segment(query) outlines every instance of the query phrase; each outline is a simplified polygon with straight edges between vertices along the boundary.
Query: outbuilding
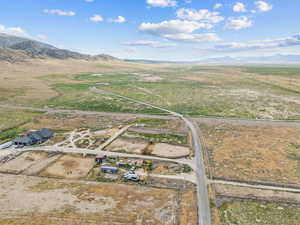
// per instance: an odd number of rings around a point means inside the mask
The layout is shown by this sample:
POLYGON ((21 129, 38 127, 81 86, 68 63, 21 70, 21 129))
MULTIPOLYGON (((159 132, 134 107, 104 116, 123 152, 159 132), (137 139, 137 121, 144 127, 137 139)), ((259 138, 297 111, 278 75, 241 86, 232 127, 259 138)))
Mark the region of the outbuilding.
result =
POLYGON ((95 159, 95 161, 97 164, 101 164, 103 161, 104 160, 108 157, 105 155, 97 155, 95 159))
POLYGON ((106 173, 114 174, 118 173, 118 168, 116 167, 103 167, 105 166, 101 167, 101 172, 106 173))

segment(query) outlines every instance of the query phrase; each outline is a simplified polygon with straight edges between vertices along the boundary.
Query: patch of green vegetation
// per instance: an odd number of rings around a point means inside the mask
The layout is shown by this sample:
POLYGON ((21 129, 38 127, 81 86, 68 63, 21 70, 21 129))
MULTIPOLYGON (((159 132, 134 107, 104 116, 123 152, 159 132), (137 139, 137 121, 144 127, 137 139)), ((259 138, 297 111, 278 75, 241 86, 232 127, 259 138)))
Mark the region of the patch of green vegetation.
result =
POLYGON ((193 170, 189 165, 183 164, 182 172, 185 173, 189 173, 193 171, 193 170))
POLYGON ((240 225, 284 225, 295 225, 299 224, 300 218, 300 207, 294 206, 288 206, 286 205, 282 206, 278 204, 274 203, 267 203, 252 201, 231 201, 223 204, 220 208, 221 219, 222 225, 231 225, 235 224, 240 225))
POLYGON ((83 81, 89 81, 107 83, 111 83, 120 84, 126 82, 133 82, 138 80, 138 77, 135 75, 128 73, 94 73, 90 74, 85 74, 75 75, 72 77, 76 80, 83 81))
POLYGON ((292 143, 291 142, 290 146, 296 149, 299 149, 300 151, 300 144, 292 143))
POLYGON ((16 138, 19 134, 25 131, 24 129, 13 128, 9 128, 11 129, 3 130, 0 134, 0 141, 6 142, 4 141, 9 141, 16 138))
POLYGON ((300 154, 298 154, 294 152, 289 152, 288 154, 288 158, 292 160, 296 160, 300 165, 300 154))
MULTIPOLYGON (((115 97, 111 97, 104 94, 93 93, 90 89, 91 85, 87 83, 75 84, 58 83, 52 86, 60 95, 47 101, 47 106, 54 108, 69 109, 73 109, 89 111, 119 112, 130 112, 150 114, 161 114, 160 110, 153 109, 153 108, 140 105, 121 99, 115 97)), ((46 103, 36 103, 40 106, 41 104, 43 105, 46 103)))

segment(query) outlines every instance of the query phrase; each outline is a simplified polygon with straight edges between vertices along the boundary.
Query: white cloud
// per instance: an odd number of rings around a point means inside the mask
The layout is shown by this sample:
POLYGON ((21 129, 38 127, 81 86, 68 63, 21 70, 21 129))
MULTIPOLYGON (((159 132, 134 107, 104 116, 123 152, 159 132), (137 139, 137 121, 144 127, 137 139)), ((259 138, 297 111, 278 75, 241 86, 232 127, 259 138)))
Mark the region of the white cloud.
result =
POLYGON ((5 33, 11 35, 20 36, 24 36, 29 37, 29 35, 25 30, 20 27, 5 27, 5 26, 0 24, 0 32, 5 33))
POLYGON ((209 10, 205 9, 198 10, 182 8, 176 12, 178 18, 182 19, 198 21, 206 22, 210 23, 216 23, 220 22, 224 20, 224 17, 220 16, 220 13, 218 12, 210 12, 209 10))
POLYGON ((165 35, 165 39, 166 37, 169 41, 170 40, 181 42, 210 42, 219 41, 220 39, 215 33, 211 33, 195 34, 183 33, 179 33, 177 34, 169 34, 165 35))
POLYGON ((216 3, 213 7, 214 9, 218 9, 224 6, 222 5, 224 4, 218 3, 216 3))
POLYGON ((76 14, 75 12, 71 11, 66 11, 58 9, 54 9, 48 10, 50 9, 46 9, 45 8, 44 13, 53 15, 66 16, 75 16, 76 14))
POLYGON ((269 11, 274 7, 268 3, 264 1, 256 1, 255 3, 256 7, 259 12, 265 12, 269 11))
POLYGON ((126 22, 126 18, 122 16, 119 16, 115 19, 111 19, 110 22, 121 23, 122 23, 126 22))
POLYGON ((246 8, 245 4, 241 3, 242 2, 237 2, 233 7, 233 11, 236 12, 246 12, 247 11, 246 8))
POLYGON ((144 46, 156 48, 163 48, 170 47, 174 47, 177 45, 173 43, 162 43, 154 41, 137 41, 135 42, 128 42, 124 43, 125 45, 130 46, 144 46))
POLYGON ((228 51, 246 51, 251 50, 268 49, 281 48, 295 46, 300 46, 300 34, 298 34, 290 37, 267 40, 257 40, 245 42, 245 43, 241 42, 237 42, 225 43, 217 45, 211 50, 228 51))
POLYGON ((152 6, 157 7, 173 7, 177 5, 177 2, 174 0, 146 0, 147 3, 152 6))
POLYGON ((94 2, 94 0, 83 0, 86 2, 90 2, 88 3, 93 2, 94 2))
POLYGON ((213 33, 195 34, 194 31, 201 29, 208 29, 212 28, 212 25, 207 23, 202 23, 197 21, 179 20, 171 20, 169 21, 164 21, 158 24, 152 23, 144 23, 140 25, 139 30, 146 33, 164 38, 168 40, 176 41, 181 42, 203 42, 216 41, 220 39, 213 33))
POLYGON ((205 23, 201 23, 196 21, 176 20, 172 20, 168 21, 164 21, 160 23, 142 23, 139 28, 140 31, 150 34, 160 36, 167 34, 188 33, 192 33, 192 32, 201 28, 209 29, 212 28, 212 25, 205 23))
POLYGON ((225 29, 230 30, 238 30, 246 28, 251 27, 253 24, 252 20, 245 16, 240 16, 242 17, 233 18, 229 18, 225 26, 225 29))
POLYGON ((48 36, 46 35, 41 34, 37 35, 37 38, 44 41, 47 40, 48 40, 48 36))
POLYGON ((98 23, 96 22, 102 22, 103 21, 103 17, 101 15, 97 14, 96 14, 88 19, 92 22, 98 23))

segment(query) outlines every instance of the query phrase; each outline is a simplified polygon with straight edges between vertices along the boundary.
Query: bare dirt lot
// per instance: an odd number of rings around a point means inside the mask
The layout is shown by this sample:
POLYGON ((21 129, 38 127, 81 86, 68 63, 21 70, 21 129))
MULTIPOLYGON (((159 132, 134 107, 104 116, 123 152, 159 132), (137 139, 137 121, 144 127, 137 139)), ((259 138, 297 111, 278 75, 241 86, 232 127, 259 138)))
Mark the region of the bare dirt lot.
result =
POLYGON ((152 154, 153 155, 161 157, 172 158, 179 158, 188 156, 190 154, 190 150, 188 147, 184 146, 173 145, 162 143, 156 143, 158 144, 154 144, 152 154))
MULTIPOLYGON (((174 190, 115 184, 111 183, 103 183, 85 182, 55 179, 0 174, 0 225, 6 224, 47 225, 55 225, 59 224, 70 225, 109 225, 113 224, 126 225, 155 225, 159 224, 170 225, 178 224, 178 218, 177 213, 178 207, 178 192, 174 190)), ((187 220, 183 225, 194 224, 187 220)))
POLYGON ((149 143, 148 142, 144 140, 131 138, 126 138, 123 137, 119 138, 107 147, 106 150, 111 151, 123 151, 127 153, 140 154, 142 154, 144 149, 146 149, 149 143))
POLYGON ((3 172, 16 173, 20 173, 27 169, 28 169, 35 164, 48 158, 48 153, 42 152, 26 152, 16 158, 5 163, 1 165, 0 163, 0 171, 3 172))
POLYGON ((225 179, 229 179, 245 181, 269 183, 279 183, 300 185, 300 141, 299 136, 300 132, 300 128, 285 127, 243 126, 234 126, 227 124, 221 123, 213 125, 203 124, 203 122, 200 126, 202 130, 207 151, 209 155, 210 165, 212 170, 213 176, 225 179))
POLYGON ((74 179, 86 177, 88 173, 92 168, 94 164, 94 158, 92 157, 84 157, 77 155, 65 155, 60 158, 60 159, 56 161, 51 165, 40 173, 41 176, 54 177, 67 178, 74 179))

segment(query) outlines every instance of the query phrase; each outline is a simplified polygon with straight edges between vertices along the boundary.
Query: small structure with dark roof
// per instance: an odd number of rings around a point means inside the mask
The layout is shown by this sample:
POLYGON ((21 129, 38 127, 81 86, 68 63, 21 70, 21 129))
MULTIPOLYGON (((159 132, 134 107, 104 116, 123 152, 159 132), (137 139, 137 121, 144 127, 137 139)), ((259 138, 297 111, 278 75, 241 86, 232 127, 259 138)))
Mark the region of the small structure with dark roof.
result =
POLYGON ((118 173, 118 168, 116 167, 103 166, 99 169, 101 169, 101 172, 105 173, 116 174, 118 173))
POLYGON ((98 155, 95 157, 95 161, 97 164, 101 164, 103 161, 104 160, 108 157, 105 155, 98 155))

